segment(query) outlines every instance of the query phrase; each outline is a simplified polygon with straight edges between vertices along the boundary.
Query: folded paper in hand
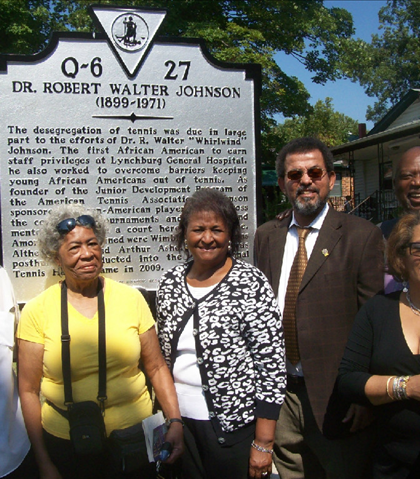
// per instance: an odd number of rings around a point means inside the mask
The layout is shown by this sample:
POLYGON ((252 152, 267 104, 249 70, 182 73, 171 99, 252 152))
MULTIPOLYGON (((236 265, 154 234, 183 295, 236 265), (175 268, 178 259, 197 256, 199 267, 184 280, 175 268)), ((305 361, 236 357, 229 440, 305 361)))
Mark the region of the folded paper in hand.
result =
POLYGON ((142 423, 143 428, 146 442, 146 445, 149 462, 154 462, 158 456, 160 452, 162 446, 165 441, 165 437, 167 430, 167 428, 163 414, 160 410, 159 412, 143 420, 142 423))

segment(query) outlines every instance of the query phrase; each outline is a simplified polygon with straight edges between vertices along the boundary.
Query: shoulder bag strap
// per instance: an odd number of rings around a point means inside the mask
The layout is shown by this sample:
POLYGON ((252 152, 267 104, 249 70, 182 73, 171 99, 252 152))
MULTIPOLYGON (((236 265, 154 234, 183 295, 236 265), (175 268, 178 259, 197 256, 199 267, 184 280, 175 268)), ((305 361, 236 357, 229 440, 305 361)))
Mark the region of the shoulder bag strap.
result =
POLYGON ((104 403, 107 398, 106 393, 106 339, 105 320, 105 316, 104 295, 102 283, 99 277, 98 290, 98 339, 99 349, 98 353, 99 369, 99 383, 98 394, 97 398, 100 403, 102 411, 104 412, 104 403))
POLYGON ((70 337, 68 327, 68 317, 67 294, 67 286, 65 281, 63 281, 61 289, 61 325, 62 333, 61 337, 62 347, 62 370, 64 386, 64 392, 65 400, 64 402, 67 407, 73 404, 71 380, 70 355, 70 337))
MULTIPOLYGON (((64 387, 65 405, 68 407, 73 404, 70 361, 70 338, 68 326, 67 284, 63 280, 61 292, 61 322, 62 334, 61 338, 62 344, 62 368, 64 387)), ((98 338, 99 350, 98 354, 99 358, 99 385, 97 398, 101 405, 102 412, 104 410, 104 402, 107 398, 106 393, 106 343, 105 320, 104 294, 101 280, 98 278, 98 338)))

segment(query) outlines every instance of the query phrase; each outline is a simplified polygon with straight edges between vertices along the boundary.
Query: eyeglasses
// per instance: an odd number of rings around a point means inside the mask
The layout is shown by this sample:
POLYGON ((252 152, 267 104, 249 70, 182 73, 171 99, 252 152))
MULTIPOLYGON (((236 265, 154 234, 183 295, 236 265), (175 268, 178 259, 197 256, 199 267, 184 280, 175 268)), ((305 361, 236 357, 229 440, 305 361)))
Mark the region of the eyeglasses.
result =
POLYGON ((408 248, 409 246, 409 251, 410 255, 418 257, 420 257, 420 242, 411 242, 413 243, 409 243, 408 248))
POLYGON ((63 220, 56 225, 57 231, 61 234, 66 234, 73 230, 77 225, 91 228, 95 227, 95 221, 93 217, 89 215, 82 215, 77 218, 68 218, 63 220))
MULTIPOLYGON (((306 169, 306 174, 313 180, 321 179, 327 172, 327 170, 323 169, 324 168, 314 166, 308 169, 306 169)), ((286 175, 289 179, 293 181, 297 181, 301 179, 305 173, 305 170, 297 169, 293 169, 295 170, 290 170, 286 175)))

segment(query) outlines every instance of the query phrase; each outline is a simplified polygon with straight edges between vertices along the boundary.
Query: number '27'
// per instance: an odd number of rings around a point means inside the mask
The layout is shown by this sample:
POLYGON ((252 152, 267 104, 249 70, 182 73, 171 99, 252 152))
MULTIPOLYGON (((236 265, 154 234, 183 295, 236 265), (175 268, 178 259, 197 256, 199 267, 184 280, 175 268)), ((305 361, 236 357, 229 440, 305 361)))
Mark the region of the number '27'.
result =
POLYGON ((175 80, 179 77, 178 76, 179 69, 184 68, 182 79, 183 80, 187 80, 190 67, 190 61, 179 61, 177 66, 175 62, 171 60, 169 60, 165 62, 165 66, 169 68, 164 78, 168 80, 175 80))

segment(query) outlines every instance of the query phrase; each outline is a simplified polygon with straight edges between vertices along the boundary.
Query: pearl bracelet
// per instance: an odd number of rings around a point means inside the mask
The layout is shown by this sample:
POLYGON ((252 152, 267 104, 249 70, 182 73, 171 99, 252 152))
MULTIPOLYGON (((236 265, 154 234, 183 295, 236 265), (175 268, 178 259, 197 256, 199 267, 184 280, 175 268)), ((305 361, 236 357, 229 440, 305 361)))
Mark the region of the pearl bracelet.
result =
POLYGON ((252 447, 260 452, 268 453, 272 455, 273 453, 273 449, 271 449, 265 448, 257 444, 253 441, 251 445, 252 447))

